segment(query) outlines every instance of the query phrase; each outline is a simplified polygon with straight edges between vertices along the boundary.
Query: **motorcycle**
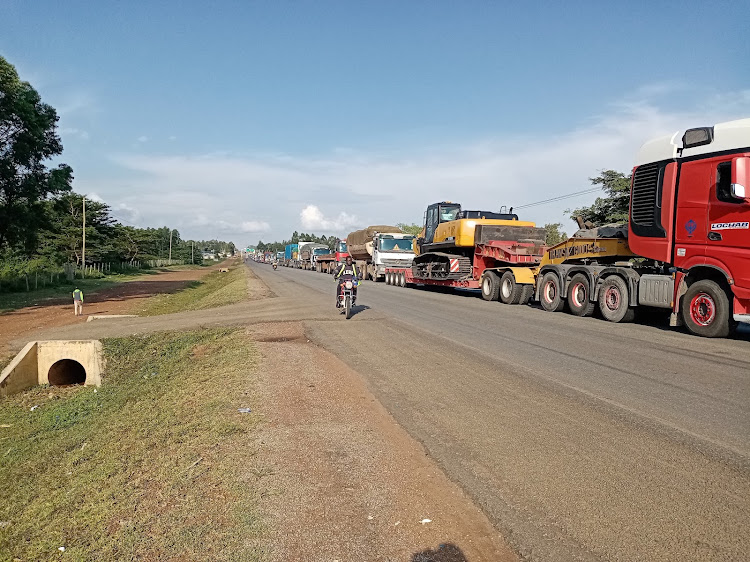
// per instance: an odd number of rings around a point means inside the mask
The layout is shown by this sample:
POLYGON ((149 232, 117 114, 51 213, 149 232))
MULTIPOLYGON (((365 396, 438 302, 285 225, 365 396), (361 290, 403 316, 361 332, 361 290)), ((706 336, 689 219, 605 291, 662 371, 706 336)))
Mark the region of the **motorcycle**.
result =
POLYGON ((351 280, 347 280, 341 284, 341 290, 339 294, 339 304, 340 312, 345 315, 346 319, 351 318, 351 310, 353 305, 354 295, 354 288, 356 284, 356 281, 351 280))
POLYGON ((277 263, 275 262, 272 264, 273 270, 276 270, 277 268, 277 263))

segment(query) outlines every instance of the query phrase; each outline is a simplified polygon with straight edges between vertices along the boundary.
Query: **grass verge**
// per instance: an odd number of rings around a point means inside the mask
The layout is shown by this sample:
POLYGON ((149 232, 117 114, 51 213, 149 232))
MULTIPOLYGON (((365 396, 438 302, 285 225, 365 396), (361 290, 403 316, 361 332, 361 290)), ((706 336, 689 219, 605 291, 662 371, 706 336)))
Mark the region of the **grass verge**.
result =
POLYGON ((72 302, 72 292, 77 285, 84 293, 85 297, 94 292, 122 283, 127 282, 152 273, 147 270, 136 273, 128 274, 114 273, 101 278, 81 279, 68 283, 53 287, 49 287, 33 290, 28 292, 0 293, 0 313, 7 312, 30 306, 49 305, 55 302, 72 302))
POLYGON ((38 388, 0 401, 0 550, 7 559, 38 560, 68 559, 75 560, 260 560, 261 525, 256 506, 254 483, 243 477, 254 458, 250 436, 259 419, 255 413, 245 414, 236 411, 252 402, 252 375, 258 355, 245 333, 222 328, 104 340, 107 367, 102 387, 38 388))
POLYGON ((175 293, 158 295, 151 297, 136 311, 139 315, 148 316, 167 314, 184 311, 207 309, 239 302, 247 298, 247 285, 246 268, 235 264, 227 273, 211 272, 200 281, 193 282, 186 288, 175 293))

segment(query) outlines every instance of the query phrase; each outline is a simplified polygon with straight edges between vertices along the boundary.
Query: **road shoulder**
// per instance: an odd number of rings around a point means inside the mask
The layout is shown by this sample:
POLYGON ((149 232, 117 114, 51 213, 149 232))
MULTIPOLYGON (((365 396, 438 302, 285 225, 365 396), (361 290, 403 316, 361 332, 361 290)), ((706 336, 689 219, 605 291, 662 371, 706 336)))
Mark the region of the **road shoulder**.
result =
POLYGON ((333 355, 309 342, 300 323, 257 324, 248 328, 262 355, 259 371, 260 407, 266 419, 258 435, 258 449, 267 465, 250 469, 251 474, 266 481, 262 509, 267 512, 272 532, 272 560, 480 560, 513 561, 518 559, 489 521, 456 484, 450 482, 421 446, 401 428, 367 388, 361 377, 333 355))

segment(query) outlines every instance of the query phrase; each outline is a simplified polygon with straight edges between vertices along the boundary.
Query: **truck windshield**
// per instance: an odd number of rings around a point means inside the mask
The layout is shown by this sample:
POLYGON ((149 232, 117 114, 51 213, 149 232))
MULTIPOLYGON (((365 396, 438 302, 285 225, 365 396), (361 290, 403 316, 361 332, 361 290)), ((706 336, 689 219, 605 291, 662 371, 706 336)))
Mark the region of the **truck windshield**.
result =
POLYGON ((338 247, 337 251, 341 253, 346 253, 347 251, 347 246, 346 242, 342 241, 338 243, 338 247))
POLYGON ((405 252, 409 252, 413 251, 413 237, 406 237, 404 238, 387 238, 381 239, 378 249, 381 251, 405 252))
POLYGON ((317 248, 313 250, 313 254, 316 255, 324 255, 329 253, 329 249, 327 248, 317 248))

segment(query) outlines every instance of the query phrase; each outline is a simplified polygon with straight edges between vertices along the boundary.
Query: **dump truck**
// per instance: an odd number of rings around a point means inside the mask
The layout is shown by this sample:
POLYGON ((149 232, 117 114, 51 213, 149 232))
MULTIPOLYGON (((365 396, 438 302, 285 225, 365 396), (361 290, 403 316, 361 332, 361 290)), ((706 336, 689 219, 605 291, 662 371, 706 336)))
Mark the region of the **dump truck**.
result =
POLYGON ((370 279, 374 281, 380 281, 384 279, 386 268, 391 267, 409 267, 414 257, 413 245, 415 236, 403 233, 398 227, 383 225, 376 225, 350 233, 347 237, 346 242, 348 254, 352 257, 363 279, 370 279))
POLYGON ((327 247, 323 248, 318 248, 314 250, 313 255, 314 262, 313 267, 317 272, 324 273, 333 273, 333 271, 336 267, 336 254, 327 247))
MULTIPOLYGON (((692 334, 707 337, 727 337, 739 323, 750 323, 750 131, 750 118, 710 126, 698 127, 647 142, 640 150, 632 173, 628 224, 596 227, 585 225, 570 239, 544 250, 542 259, 525 267, 503 267, 483 270, 480 281, 483 298, 512 304, 525 303, 530 291, 545 311, 558 312, 566 309, 576 316, 591 316, 597 308, 605 319, 612 322, 631 322, 639 306, 670 310, 670 326, 684 325, 692 334)), ((386 272, 386 282, 399 285, 426 284, 424 268, 415 270, 391 269, 386 272)), ((476 269, 470 273, 458 263, 456 282, 477 279, 476 269)))

